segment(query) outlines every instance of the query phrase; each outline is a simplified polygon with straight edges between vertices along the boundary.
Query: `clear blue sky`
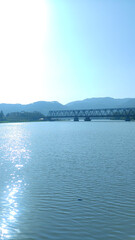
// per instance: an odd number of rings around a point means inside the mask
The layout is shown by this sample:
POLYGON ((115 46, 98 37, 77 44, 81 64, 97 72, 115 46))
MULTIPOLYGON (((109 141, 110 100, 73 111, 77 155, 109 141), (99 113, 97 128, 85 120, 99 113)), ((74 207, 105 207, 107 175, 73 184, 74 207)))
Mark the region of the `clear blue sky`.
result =
POLYGON ((58 101, 62 103, 94 97, 112 97, 116 98, 135 97, 135 13, 135 0, 18 0, 0 0, 0 29, 1 33, 0 46, 0 61, 1 65, 0 78, 1 83, 0 94, 0 102, 26 103, 43 100, 48 101, 58 101))

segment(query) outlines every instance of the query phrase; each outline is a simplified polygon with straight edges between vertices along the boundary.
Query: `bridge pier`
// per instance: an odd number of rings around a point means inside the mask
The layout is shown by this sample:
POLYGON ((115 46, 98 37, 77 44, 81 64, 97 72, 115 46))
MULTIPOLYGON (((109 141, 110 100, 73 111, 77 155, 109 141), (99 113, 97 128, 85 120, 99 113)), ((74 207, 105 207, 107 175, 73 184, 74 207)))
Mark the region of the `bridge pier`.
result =
POLYGON ((84 121, 91 121, 90 117, 86 117, 85 116, 84 121))
POLYGON ((131 121, 130 117, 128 117, 124 120, 127 121, 131 121))
POLYGON ((79 121, 79 118, 78 117, 74 117, 74 121, 79 121))

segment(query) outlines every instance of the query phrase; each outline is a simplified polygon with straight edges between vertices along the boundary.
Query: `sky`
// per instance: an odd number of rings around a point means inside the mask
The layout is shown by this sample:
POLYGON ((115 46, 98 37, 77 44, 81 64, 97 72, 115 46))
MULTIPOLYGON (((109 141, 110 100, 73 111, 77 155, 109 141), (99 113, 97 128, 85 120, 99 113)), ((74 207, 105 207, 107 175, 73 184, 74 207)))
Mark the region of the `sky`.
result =
POLYGON ((111 97, 118 98, 135 97, 135 16, 134 12, 135 8, 135 0, 11 0, 0 0, 0 103, 20 103, 25 104, 40 101, 59 101, 62 105, 72 101, 95 97, 111 97))

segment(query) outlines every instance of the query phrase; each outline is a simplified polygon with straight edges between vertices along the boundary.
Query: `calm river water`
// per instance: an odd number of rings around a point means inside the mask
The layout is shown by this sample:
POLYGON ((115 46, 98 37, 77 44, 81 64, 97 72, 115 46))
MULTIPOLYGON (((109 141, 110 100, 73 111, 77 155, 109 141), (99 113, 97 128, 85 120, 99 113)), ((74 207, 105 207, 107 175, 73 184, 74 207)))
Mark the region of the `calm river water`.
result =
POLYGON ((135 240, 135 122, 114 122, 109 121, 99 122, 94 121, 92 122, 57 122, 23 123, 0 124, 0 239, 3 240, 9 239, 14 240, 74 240, 135 240))

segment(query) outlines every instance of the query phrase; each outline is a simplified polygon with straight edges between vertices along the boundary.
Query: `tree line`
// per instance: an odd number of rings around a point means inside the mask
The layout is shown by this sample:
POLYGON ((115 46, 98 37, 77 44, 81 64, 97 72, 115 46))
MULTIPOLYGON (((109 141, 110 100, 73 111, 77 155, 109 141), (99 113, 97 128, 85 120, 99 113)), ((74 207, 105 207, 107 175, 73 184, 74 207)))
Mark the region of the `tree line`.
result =
POLYGON ((5 115, 4 115, 3 111, 0 111, 0 122, 19 122, 30 121, 34 121, 45 120, 45 116, 41 113, 36 111, 32 112, 12 112, 5 115))

